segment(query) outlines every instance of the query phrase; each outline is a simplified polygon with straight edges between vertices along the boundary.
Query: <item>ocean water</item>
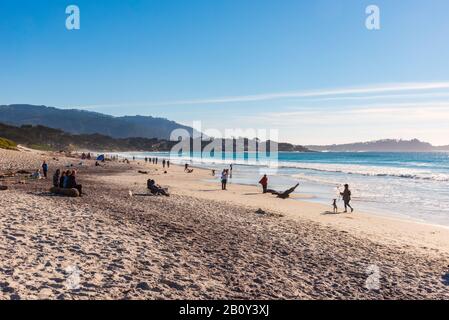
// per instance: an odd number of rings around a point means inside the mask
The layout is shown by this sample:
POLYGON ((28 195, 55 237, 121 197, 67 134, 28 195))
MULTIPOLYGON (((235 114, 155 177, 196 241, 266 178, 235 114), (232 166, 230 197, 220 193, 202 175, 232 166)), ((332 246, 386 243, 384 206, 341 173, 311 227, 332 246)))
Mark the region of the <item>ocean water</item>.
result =
MULTIPOLYGON (((449 226, 449 153, 424 153, 340 152, 305 153, 279 152, 277 162, 266 159, 257 159, 250 154, 228 154, 224 157, 202 157, 198 154, 171 156, 172 163, 183 164, 187 162, 194 166, 218 170, 215 177, 210 179, 218 181, 219 170, 229 168, 229 164, 233 163, 233 173, 229 183, 256 185, 263 173, 269 174, 269 188, 284 190, 299 182, 300 186, 297 192, 307 195, 307 199, 303 200, 328 204, 331 210, 332 199, 337 198, 343 184, 348 183, 352 192, 354 207, 366 212, 416 220, 423 222, 449 226)), ((122 156, 141 158, 155 156, 162 158, 170 157, 170 153, 129 153, 122 156)), ((338 206, 343 207, 341 200, 338 206)))

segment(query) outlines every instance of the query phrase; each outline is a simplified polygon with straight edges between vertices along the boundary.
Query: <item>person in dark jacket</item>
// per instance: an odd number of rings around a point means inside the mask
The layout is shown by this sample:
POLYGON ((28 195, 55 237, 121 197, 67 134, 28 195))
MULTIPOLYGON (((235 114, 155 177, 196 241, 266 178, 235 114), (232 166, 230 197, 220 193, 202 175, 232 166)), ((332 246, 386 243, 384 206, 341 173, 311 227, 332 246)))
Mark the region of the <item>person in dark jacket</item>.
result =
POLYGON ((53 176, 53 186, 55 187, 59 187, 60 183, 60 176, 61 174, 60 169, 57 169, 54 175, 53 176))
POLYGON ((351 214, 354 210, 350 205, 351 197, 351 191, 349 190, 349 186, 350 185, 346 184, 344 186, 344 191, 340 193, 344 202, 345 209, 344 213, 347 213, 347 208, 348 206, 351 210, 351 214))
POLYGON ((48 166, 46 162, 44 161, 42 165, 42 167, 44 178, 47 178, 48 168, 48 166))
POLYGON ((266 173, 259 182, 259 184, 261 184, 263 189, 263 193, 267 193, 268 179, 266 173))
POLYGON ((164 188, 160 187, 162 186, 157 185, 153 179, 148 179, 147 182, 147 187, 153 195, 160 195, 169 196, 168 189, 164 188))
POLYGON ((64 188, 64 181, 66 176, 66 172, 64 171, 62 171, 62 172, 59 179, 59 188, 64 188))
POLYGON ((66 187, 70 189, 72 189, 73 188, 78 190, 81 197, 82 193, 82 185, 78 184, 77 185, 76 176, 76 172, 74 169, 70 174, 68 178, 67 185, 66 187))

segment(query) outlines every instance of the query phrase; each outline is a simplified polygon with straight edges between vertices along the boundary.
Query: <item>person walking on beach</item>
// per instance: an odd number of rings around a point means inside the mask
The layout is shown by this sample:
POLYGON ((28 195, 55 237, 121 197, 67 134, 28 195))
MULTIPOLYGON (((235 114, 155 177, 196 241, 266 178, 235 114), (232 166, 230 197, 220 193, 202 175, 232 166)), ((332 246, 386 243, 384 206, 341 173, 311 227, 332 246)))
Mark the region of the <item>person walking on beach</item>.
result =
POLYGON ((166 165, 166 160, 164 159, 163 159, 162 163, 164 170, 166 165))
POLYGON ((185 171, 184 169, 185 172, 188 171, 189 167, 188 163, 185 163, 185 171))
POLYGON ((263 190, 264 195, 266 192, 267 194, 268 179, 266 173, 259 182, 260 185, 261 183, 263 190))
POLYGON ((221 178, 222 190, 227 190, 226 188, 228 177, 228 170, 226 169, 224 169, 222 173, 221 178))
POLYGON ((167 168, 170 168, 170 162, 171 161, 167 160, 167 168))
POLYGON ((42 167, 44 178, 47 178, 48 168, 48 166, 45 160, 42 165, 42 167))
POLYGON ((348 206, 351 210, 351 214, 354 210, 350 205, 351 197, 351 191, 349 190, 349 186, 350 185, 346 184, 344 186, 344 191, 340 193, 344 202, 345 209, 344 213, 347 213, 347 208, 348 206))

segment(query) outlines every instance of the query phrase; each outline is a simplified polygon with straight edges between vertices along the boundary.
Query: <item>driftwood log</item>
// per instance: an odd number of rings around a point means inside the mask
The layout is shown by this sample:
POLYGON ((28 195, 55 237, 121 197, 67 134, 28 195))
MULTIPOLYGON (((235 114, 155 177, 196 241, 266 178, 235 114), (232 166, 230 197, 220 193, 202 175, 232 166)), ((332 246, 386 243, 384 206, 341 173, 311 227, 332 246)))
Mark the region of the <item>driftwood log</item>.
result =
POLYGON ((291 188, 283 192, 279 192, 275 190, 269 189, 268 188, 267 192, 272 194, 277 195, 278 198, 284 199, 289 198, 290 194, 294 192, 299 185, 299 182, 298 184, 291 188))
POLYGON ((56 194, 69 197, 79 197, 79 191, 76 189, 71 188, 73 189, 62 188, 52 187, 50 190, 50 192, 56 194))

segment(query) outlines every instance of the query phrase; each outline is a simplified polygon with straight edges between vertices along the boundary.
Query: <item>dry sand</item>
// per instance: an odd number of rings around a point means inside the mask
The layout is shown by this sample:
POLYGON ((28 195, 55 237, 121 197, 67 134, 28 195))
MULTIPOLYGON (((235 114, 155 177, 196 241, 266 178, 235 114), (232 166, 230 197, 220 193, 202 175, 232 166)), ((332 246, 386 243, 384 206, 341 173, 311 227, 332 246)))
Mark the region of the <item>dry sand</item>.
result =
MULTIPOLYGON (((229 185, 229 191, 221 191, 219 184, 206 181, 212 178, 208 171, 195 169, 192 174, 184 173, 180 167, 172 166, 165 175, 160 165, 109 163, 103 168, 93 166, 94 161, 85 161, 79 169, 78 182, 82 183, 86 194, 83 198, 64 198, 47 193, 52 180, 31 181, 22 176, 0 179, 0 185, 8 184, 8 191, 0 191, 0 255, 0 299, 223 299, 442 299, 449 298, 449 229, 361 213, 332 215, 326 213, 327 207, 295 200, 281 200, 268 195, 261 195, 258 187, 229 185), (170 189, 171 197, 148 196, 144 185, 149 176, 170 189), (139 174, 136 170, 149 170, 149 175, 139 174), (266 214, 255 213, 260 207, 266 214)), ((44 158, 50 163, 50 175, 55 168, 80 163, 78 159, 32 151, 0 151, 0 174, 21 169, 31 170, 39 167, 44 158)))

